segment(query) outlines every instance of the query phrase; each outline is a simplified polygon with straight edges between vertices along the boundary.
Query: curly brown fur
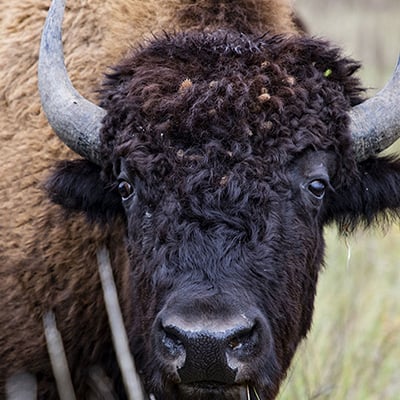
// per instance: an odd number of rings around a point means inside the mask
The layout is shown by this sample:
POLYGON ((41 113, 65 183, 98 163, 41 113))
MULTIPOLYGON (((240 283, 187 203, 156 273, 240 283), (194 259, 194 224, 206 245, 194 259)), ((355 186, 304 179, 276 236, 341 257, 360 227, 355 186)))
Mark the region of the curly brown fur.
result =
POLYGON ((370 160, 357 166, 351 153, 347 111, 361 99, 358 81, 352 76, 359 65, 341 57, 338 51, 322 41, 296 36, 291 19, 292 11, 286 2, 268 1, 201 2, 183 1, 70 1, 66 11, 65 34, 67 65, 76 88, 92 100, 102 73, 133 45, 137 49, 110 71, 100 93, 102 106, 108 111, 103 130, 104 171, 84 160, 61 162, 45 186, 56 205, 48 200, 42 186, 56 160, 74 157, 51 133, 40 107, 36 89, 36 64, 40 32, 49 2, 36 0, 21 3, 0 4, 0 82, 2 86, 0 123, 2 148, 0 194, 0 266, 1 297, 0 398, 8 374, 24 369, 37 375, 42 398, 56 398, 40 318, 49 309, 54 310, 62 334, 79 399, 88 396, 85 376, 91 364, 101 364, 110 374, 116 371, 95 263, 95 250, 105 242, 112 251, 113 264, 130 339, 147 387, 160 397, 183 394, 164 376, 159 358, 148 339, 157 312, 172 299, 173 289, 189 300, 195 293, 202 294, 208 283, 260 308, 269 318, 274 341, 273 356, 265 362, 258 358, 247 378, 265 399, 275 397, 297 345, 310 327, 317 276, 323 257, 322 227, 327 221, 373 220, 378 212, 398 211, 399 162, 391 160, 370 160), (329 175, 326 200, 322 203, 303 188, 306 165, 318 166, 321 158, 329 175), (122 206, 116 190, 121 173, 135 183, 137 207, 130 200, 122 206), (365 184, 374 185, 374 190, 358 197, 365 184), (332 72, 328 79, 323 73, 329 68, 332 72), (128 229, 129 244, 124 241, 128 229))
POLYGON ((228 1, 206 0, 199 1, 185 0, 166 0, 162 1, 154 0, 125 0, 127 1, 106 2, 103 6, 105 13, 113 15, 118 24, 109 24, 110 34, 105 43, 109 51, 122 55, 127 51, 127 43, 134 47, 140 46, 155 35, 165 32, 175 32, 188 30, 209 31, 222 28, 231 28, 247 33, 263 33, 267 31, 278 33, 296 33, 300 30, 293 20, 293 11, 290 0, 240 0, 228 1))
MULTIPOLYGON (((350 147, 350 140, 347 130, 347 112, 351 106, 360 102, 361 89, 353 74, 358 68, 358 63, 341 58, 338 50, 330 47, 324 42, 302 37, 266 36, 254 37, 223 31, 210 34, 194 33, 169 36, 155 41, 143 50, 136 52, 114 68, 105 83, 102 106, 109 111, 104 124, 104 157, 114 163, 122 154, 134 154, 137 146, 141 152, 132 157, 140 173, 144 174, 149 165, 141 166, 142 161, 148 163, 148 157, 158 155, 146 175, 162 177, 172 170, 177 172, 177 151, 203 154, 207 145, 211 144, 234 159, 234 154, 243 148, 250 146, 257 157, 262 157, 270 174, 278 163, 282 165, 309 147, 332 150, 342 156, 345 168, 349 171, 355 168, 350 147), (323 75, 327 67, 334 71, 329 80, 323 75), (191 84, 182 91, 182 83, 190 80, 191 84)), ((195 156, 186 156, 191 163, 195 161, 195 156)), ((338 180, 347 175, 338 173, 338 180)))

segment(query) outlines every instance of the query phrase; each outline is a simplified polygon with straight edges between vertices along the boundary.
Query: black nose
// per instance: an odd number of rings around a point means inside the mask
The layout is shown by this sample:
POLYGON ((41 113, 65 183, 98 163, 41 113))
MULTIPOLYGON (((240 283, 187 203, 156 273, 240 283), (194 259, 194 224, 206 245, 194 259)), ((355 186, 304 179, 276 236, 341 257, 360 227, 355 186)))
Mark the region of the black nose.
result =
POLYGON ((261 341, 264 335, 261 324, 256 320, 241 315, 224 321, 208 320, 204 323, 188 321, 176 316, 171 316, 167 318, 159 317, 158 331, 156 335, 161 356, 165 362, 169 364, 179 377, 180 383, 210 382, 218 384, 232 384, 236 382, 239 372, 252 362, 252 359, 260 354, 261 341))

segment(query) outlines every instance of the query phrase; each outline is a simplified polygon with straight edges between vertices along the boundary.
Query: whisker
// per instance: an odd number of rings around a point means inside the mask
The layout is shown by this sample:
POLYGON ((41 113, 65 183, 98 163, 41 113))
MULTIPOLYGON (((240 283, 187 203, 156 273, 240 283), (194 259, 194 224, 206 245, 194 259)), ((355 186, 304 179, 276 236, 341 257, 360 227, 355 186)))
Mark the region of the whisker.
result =
POLYGON ((261 400, 261 399, 255 387, 252 387, 252 388, 257 400, 261 400))

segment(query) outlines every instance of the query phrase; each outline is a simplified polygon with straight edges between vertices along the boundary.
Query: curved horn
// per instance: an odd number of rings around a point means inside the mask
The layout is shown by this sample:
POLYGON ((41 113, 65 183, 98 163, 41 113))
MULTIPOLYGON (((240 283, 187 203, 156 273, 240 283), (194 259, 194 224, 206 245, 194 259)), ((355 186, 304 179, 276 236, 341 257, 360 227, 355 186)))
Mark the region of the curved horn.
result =
POLYGON ((355 156, 358 161, 362 161, 375 154, 377 154, 385 149, 395 142, 400 136, 400 56, 397 65, 391 79, 382 90, 373 97, 354 107, 350 112, 351 121, 350 126, 351 133, 353 140, 353 145, 355 156))
POLYGON ((48 13, 44 27, 41 40, 38 69, 38 83, 42 106, 52 128, 62 141, 75 152, 96 164, 101 165, 100 148, 100 134, 101 122, 105 115, 105 110, 85 99, 73 87, 66 70, 64 60, 61 30, 65 4, 65 0, 53 0, 48 13))

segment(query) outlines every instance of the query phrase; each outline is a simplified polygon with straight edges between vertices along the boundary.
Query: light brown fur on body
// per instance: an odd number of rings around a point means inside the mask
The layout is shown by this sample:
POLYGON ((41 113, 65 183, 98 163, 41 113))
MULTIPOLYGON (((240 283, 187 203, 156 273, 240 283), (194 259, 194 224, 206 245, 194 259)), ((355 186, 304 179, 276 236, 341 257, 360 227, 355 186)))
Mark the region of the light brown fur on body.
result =
MULTIPOLYGON (((50 372, 41 319, 44 312, 53 308, 63 337, 71 368, 76 377, 85 373, 87 365, 94 361, 109 342, 95 258, 95 250, 105 241, 113 250, 113 262, 120 293, 129 293, 126 256, 123 244, 123 230, 120 223, 108 227, 90 226, 81 214, 67 219, 62 210, 47 199, 41 184, 56 161, 76 157, 52 132, 40 107, 36 74, 40 35, 50 0, 27 0, 23 2, 0 2, 0 129, 2 154, 0 160, 0 328, 0 398, 8 374, 24 369, 35 373, 44 372, 41 388, 42 392, 50 372)), ((117 0, 106 2, 95 0, 68 0, 64 22, 64 37, 67 68, 74 85, 86 98, 95 99, 95 92, 108 66, 114 64, 132 46, 136 46, 151 35, 164 31, 176 31, 182 29, 215 29, 227 17, 226 28, 238 22, 237 14, 231 18, 229 12, 238 1, 204 1, 197 5, 192 1, 167 1, 117 0), (196 10, 205 11, 196 19, 196 10), (214 17, 213 13, 217 8, 220 12, 214 17)), ((244 0, 248 14, 242 16, 243 30, 250 29, 249 22, 255 31, 294 32, 289 4, 279 1, 244 0)), ((122 295, 125 317, 129 319, 130 309, 127 296, 122 295)), ((55 396, 51 384, 47 396, 55 396)))
POLYGON ((127 44, 133 47, 143 43, 144 39, 152 38, 154 34, 164 31, 171 32, 182 30, 213 30, 221 28, 234 28, 246 33, 253 32, 263 33, 267 30, 276 33, 298 33, 293 20, 293 11, 290 5, 290 1, 284 0, 235 0, 231 1, 209 0, 202 1, 184 0, 147 1, 129 0, 124 1, 120 0, 103 4, 106 8, 106 14, 113 16, 112 20, 119 23, 109 23, 108 34, 105 40, 105 47, 109 50, 109 54, 119 55, 124 53, 127 49, 127 44))

